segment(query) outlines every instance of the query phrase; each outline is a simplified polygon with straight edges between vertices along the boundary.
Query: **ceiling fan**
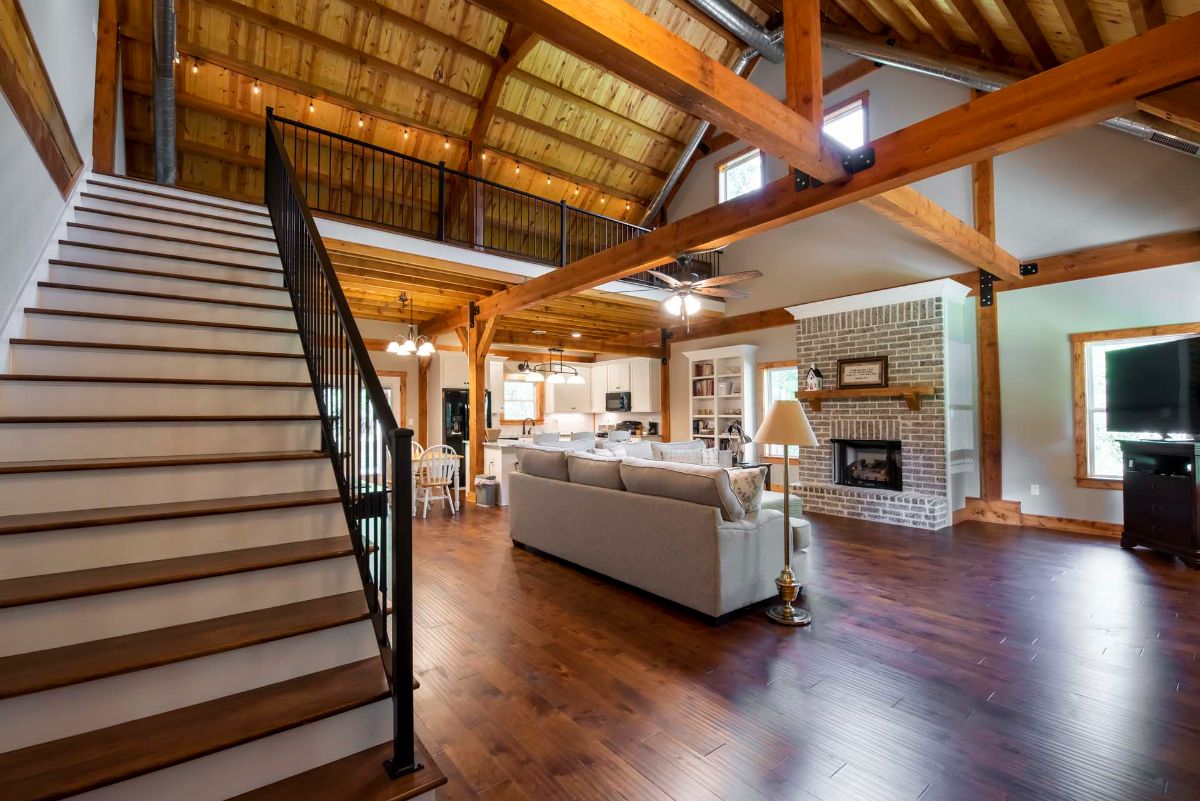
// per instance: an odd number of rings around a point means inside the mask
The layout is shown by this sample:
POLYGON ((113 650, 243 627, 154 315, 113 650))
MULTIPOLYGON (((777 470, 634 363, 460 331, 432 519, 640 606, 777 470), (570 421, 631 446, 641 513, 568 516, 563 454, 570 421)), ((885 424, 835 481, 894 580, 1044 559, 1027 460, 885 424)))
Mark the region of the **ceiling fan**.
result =
MULTIPOLYGON (((690 327, 690 317, 699 311, 701 307, 699 296, 705 296, 721 298, 745 298, 750 296, 749 292, 743 289, 733 288, 728 285, 763 276, 758 270, 751 270, 700 279, 699 273, 688 271, 689 278, 678 278, 656 270, 651 270, 647 272, 663 283, 671 290, 671 294, 663 302, 664 309, 673 316, 680 316, 686 325, 690 327)), ((711 251, 682 253, 676 257, 676 263, 686 271, 692 264, 694 257, 711 251)))

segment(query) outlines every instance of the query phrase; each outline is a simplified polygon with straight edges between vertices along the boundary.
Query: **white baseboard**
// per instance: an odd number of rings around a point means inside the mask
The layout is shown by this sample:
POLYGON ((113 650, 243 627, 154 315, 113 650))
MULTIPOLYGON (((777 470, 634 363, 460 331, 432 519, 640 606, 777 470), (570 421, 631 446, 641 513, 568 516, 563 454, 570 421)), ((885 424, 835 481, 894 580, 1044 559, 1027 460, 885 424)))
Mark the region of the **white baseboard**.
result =
POLYGON ((74 220, 74 210, 79 201, 79 196, 86 184, 86 178, 91 174, 92 160, 89 156, 64 202, 55 224, 48 233, 43 245, 24 278, 21 292, 16 295, 11 305, 0 317, 0 373, 8 372, 11 354, 10 340, 22 337, 24 320, 23 309, 27 306, 36 305, 38 282, 47 278, 49 271, 49 260, 57 256, 59 240, 67 236, 67 224, 74 220))

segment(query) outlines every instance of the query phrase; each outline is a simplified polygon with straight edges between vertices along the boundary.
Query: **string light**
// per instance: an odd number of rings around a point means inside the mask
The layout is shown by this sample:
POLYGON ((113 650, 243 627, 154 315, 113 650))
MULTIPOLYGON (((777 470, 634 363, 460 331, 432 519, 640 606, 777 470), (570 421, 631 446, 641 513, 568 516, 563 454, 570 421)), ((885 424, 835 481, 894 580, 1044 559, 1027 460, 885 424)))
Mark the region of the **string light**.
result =
POLYGON ((517 162, 515 168, 515 174, 519 175, 520 174, 521 166, 519 162, 517 162))
POLYGON ((260 88, 258 80, 256 79, 253 85, 252 90, 253 94, 256 95, 260 94, 260 88))
POLYGON ((628 211, 631 209, 631 205, 629 201, 627 201, 625 205, 625 210, 628 211))
POLYGON ((174 63, 177 65, 181 63, 181 59, 180 55, 178 51, 176 51, 174 55, 174 63))
POLYGON ((449 151, 450 147, 450 143, 447 135, 444 139, 444 149, 449 151))
POLYGON ((191 67, 191 71, 193 75, 198 74, 199 68, 198 62, 193 62, 191 67))
POLYGON ((574 190, 574 196, 578 196, 580 192, 580 189, 577 185, 574 190))
POLYGON ((551 177, 549 176, 547 176, 546 181, 546 185, 549 186, 551 185, 551 177))
POLYGON ((404 130, 403 137, 406 142, 409 138, 409 129, 406 127, 404 130))
POLYGON ((602 195, 600 201, 602 205, 607 203, 607 199, 606 196, 602 195))
POLYGON ((360 128, 364 127, 365 123, 363 116, 359 115, 361 116, 358 119, 358 127, 360 128))
POLYGON ((481 152, 480 156, 481 160, 482 161, 486 162, 487 158, 487 156, 486 152, 481 152))

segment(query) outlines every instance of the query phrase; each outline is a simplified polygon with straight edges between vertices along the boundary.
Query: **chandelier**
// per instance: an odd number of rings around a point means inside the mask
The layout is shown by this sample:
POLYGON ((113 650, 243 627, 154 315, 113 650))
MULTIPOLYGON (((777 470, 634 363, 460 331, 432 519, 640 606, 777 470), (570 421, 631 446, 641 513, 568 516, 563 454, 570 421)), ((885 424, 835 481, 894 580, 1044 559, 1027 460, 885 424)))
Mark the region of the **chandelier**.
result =
POLYGON ((403 337, 398 336, 393 338, 386 347, 387 352, 396 355, 416 355, 422 357, 431 356, 436 352, 432 340, 422 335, 418 335, 413 319, 413 304, 403 291, 398 301, 402 312, 406 305, 409 311, 409 323, 407 331, 403 337))
POLYGON ((577 385, 586 383, 584 377, 574 368, 564 363, 562 355, 564 351, 560 348, 550 348, 551 358, 549 362, 535 364, 531 364, 528 360, 518 363, 516 370, 505 374, 505 381, 521 381, 533 383, 568 384, 573 384, 577 385), (556 353, 558 361, 554 361, 556 353))

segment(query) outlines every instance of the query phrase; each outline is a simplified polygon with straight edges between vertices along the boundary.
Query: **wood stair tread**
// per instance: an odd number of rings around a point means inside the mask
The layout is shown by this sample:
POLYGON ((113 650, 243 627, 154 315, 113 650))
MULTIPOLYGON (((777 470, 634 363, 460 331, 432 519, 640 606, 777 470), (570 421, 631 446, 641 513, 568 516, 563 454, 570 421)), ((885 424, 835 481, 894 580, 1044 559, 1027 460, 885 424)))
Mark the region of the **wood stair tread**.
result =
MULTIPOLYGON (((213 200, 203 200, 184 195, 173 194, 168 192, 158 191, 163 187, 151 181, 143 181, 125 176, 110 176, 145 185, 143 186, 131 186, 126 183, 115 181, 91 178, 87 180, 88 185, 98 186, 181 202, 218 208, 237 213, 270 218, 265 206, 249 209, 226 202, 219 196, 213 195, 213 200)), ((194 193, 196 190, 187 190, 194 193)))
POLYGON ((210 248, 267 257, 279 257, 276 252, 219 243, 198 241, 186 238, 115 228, 87 223, 67 222, 68 231, 77 229, 112 234, 124 237, 132 237, 184 245, 191 247, 199 247, 210 248))
POLYGON ((108 287, 104 287, 46 281, 38 281, 38 288, 93 292, 97 293, 186 302, 214 304, 277 311, 292 312, 292 306, 271 304, 257 302, 183 295, 178 294, 108 287))
POLYGON ((354 552, 349 536, 344 534, 337 537, 242 549, 215 553, 8 579, 0 581, 0 609, 163 585, 351 556, 354 552))
POLYGON ((5 776, 4 801, 53 801, 115 783, 237 746, 387 698, 388 688, 377 658, 372 658, 241 693, 0 755, 0 776, 5 776))
MULTIPOLYGON (((208 233, 239 237, 272 243, 275 243, 275 237, 264 234, 253 234, 230 231, 223 229, 179 221, 158 219, 125 212, 120 212, 107 209, 98 209, 85 206, 77 206, 75 210, 97 215, 158 225, 173 226, 208 233)), ((206 242, 197 244, 210 244, 206 242)))
POLYGON ((283 286, 216 278, 206 276, 182 274, 156 270, 149 270, 92 263, 73 260, 51 259, 48 263, 53 266, 62 266, 99 271, 118 273, 143 277, 161 278, 250 289, 287 292, 287 288, 283 286))
POLYGON ((215 328, 227 330, 241 330, 271 333, 298 334, 297 329, 284 327, 197 320, 189 320, 77 310, 57 309, 41 307, 25 307, 23 311, 27 315, 61 316, 127 322, 135 322, 168 325, 215 328))
POLYGON ((83 471, 113 469, 129 469, 268 462, 315 460, 328 459, 328 454, 322 451, 277 451, 267 452, 129 457, 120 457, 10 462, 0 462, 0 475, 83 471))
POLYGON ((230 801, 407 801, 446 784, 447 778, 418 737, 415 744, 419 760, 423 767, 414 773, 392 780, 383 769, 383 762, 392 756, 392 744, 385 743, 236 797, 230 801))
POLYGON ((0 374, 0 382, 8 381, 23 382, 90 383, 188 385, 197 386, 202 385, 285 388, 311 388, 311 383, 306 381, 266 381, 250 379, 186 378, 154 377, 92 376, 43 374, 0 374))
POLYGON ((40 532, 109 525, 249 512, 333 503, 340 501, 338 490, 311 490, 300 492, 218 499, 210 499, 94 509, 72 510, 13 515, 0 517, 0 535, 40 532))
POLYGON ((321 420, 318 414, 273 415, 93 415, 89 416, 49 415, 0 416, 0 424, 88 424, 165 423, 222 422, 300 422, 321 420))
POLYGON ((189 255, 172 254, 107 244, 85 242, 63 239, 58 241, 59 245, 91 249, 124 254, 157 258, 186 261, 211 265, 245 269, 271 273, 278 273, 283 272, 281 268, 245 264, 189 255))
POLYGON ((15 338, 10 340, 11 345, 46 347, 62 347, 86 349, 119 350, 244 357, 291 359, 304 359, 304 354, 266 351, 249 351, 229 349, 158 345, 131 343, 119 343, 47 339, 31 339, 15 338))
MULTIPOLYGON (((85 191, 80 193, 80 197, 89 200, 95 200, 142 208, 153 209, 174 213, 187 214, 191 216, 269 230, 273 227, 268 223, 237 220, 233 218, 191 210, 187 211, 180 210, 157 204, 110 196, 85 191)), ((96 209, 86 209, 90 211, 96 211, 96 209)), ((81 205, 76 208, 86 208, 81 205)))
POLYGON ((0 699, 29 694, 229 651, 348 624, 368 619, 366 601, 360 591, 346 593, 190 623, 0 658, 0 699))

